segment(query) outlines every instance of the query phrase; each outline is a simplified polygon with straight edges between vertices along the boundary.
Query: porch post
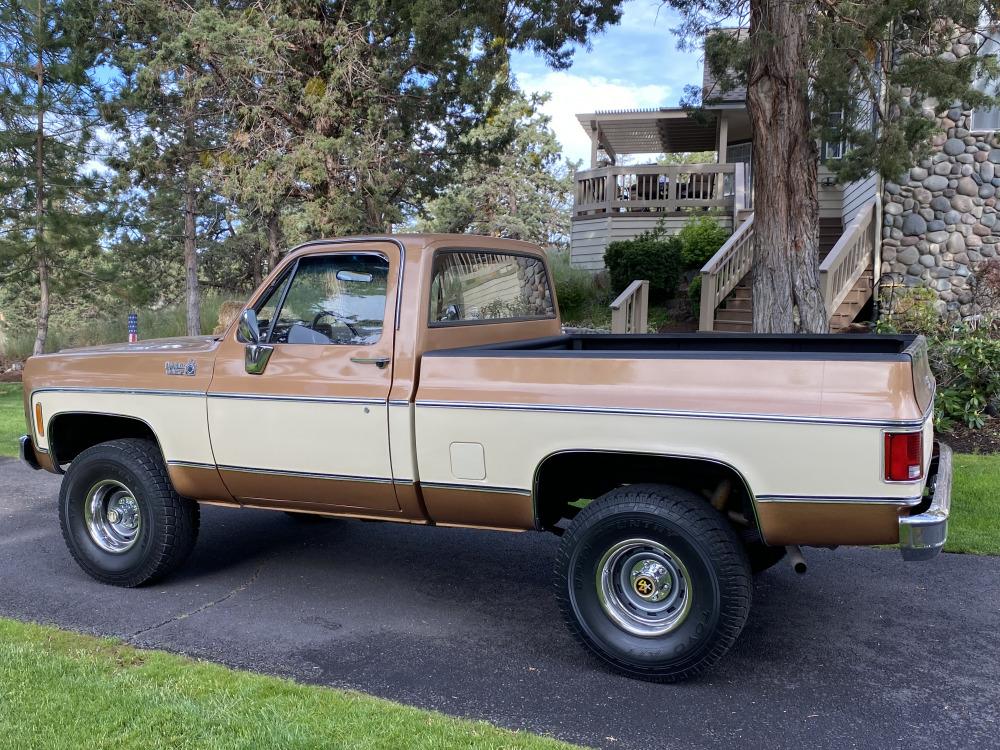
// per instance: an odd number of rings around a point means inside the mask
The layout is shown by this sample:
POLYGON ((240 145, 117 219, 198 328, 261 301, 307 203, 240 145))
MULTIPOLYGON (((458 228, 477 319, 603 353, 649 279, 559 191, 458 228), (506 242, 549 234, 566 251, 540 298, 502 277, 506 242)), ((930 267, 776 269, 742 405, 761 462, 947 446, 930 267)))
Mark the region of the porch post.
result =
POLYGON ((599 144, 599 137, 597 129, 592 128, 589 134, 590 135, 591 145, 590 168, 593 169, 597 168, 599 144))
MULTIPOLYGON (((719 113, 718 128, 718 155, 717 164, 724 164, 728 162, 727 154, 728 144, 728 114, 724 110, 719 113)), ((716 178, 716 195, 722 196, 724 189, 724 176, 720 171, 716 178)))
POLYGON ((723 164, 728 162, 727 156, 728 140, 728 115, 725 111, 721 111, 719 116, 718 127, 718 156, 717 163, 723 164))

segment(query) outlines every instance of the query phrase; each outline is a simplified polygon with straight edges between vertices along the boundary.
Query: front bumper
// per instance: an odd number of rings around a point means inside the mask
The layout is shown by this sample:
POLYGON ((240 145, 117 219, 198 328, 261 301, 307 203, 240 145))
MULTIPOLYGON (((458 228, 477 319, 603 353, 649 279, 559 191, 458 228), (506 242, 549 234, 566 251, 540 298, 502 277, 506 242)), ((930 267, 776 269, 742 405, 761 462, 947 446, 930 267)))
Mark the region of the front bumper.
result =
POLYGON ((930 560, 942 550, 947 538, 947 528, 951 502, 952 466, 952 450, 945 444, 937 441, 928 474, 928 486, 931 492, 931 502, 927 510, 916 515, 901 517, 899 523, 899 543, 904 560, 930 560))
POLYGON ((33 469, 37 470, 42 469, 37 458, 31 438, 27 435, 24 435, 19 438, 19 454, 21 460, 33 469))

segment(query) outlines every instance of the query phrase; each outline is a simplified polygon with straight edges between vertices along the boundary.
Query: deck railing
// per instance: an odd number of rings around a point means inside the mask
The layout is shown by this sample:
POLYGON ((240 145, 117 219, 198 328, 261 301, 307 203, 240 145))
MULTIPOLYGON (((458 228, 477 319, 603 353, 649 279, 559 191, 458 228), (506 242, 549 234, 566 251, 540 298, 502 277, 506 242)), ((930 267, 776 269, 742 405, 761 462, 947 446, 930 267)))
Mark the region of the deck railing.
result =
POLYGON ((634 280, 611 304, 612 318, 611 329, 612 333, 627 334, 646 333, 648 325, 648 300, 649 280, 634 280))
POLYGON ((574 211, 575 219, 616 214, 679 213, 689 211, 716 209, 729 213, 735 209, 748 207, 749 194, 745 189, 745 164, 700 164, 665 166, 654 165, 636 166, 611 166, 577 172, 574 211))
POLYGON ((699 331, 712 331, 714 326, 715 311, 750 269, 753 258, 753 239, 754 235, 753 216, 751 214, 701 270, 702 283, 700 308, 699 331))
POLYGON ((827 312, 831 317, 835 313, 866 269, 872 264, 881 223, 878 219, 879 207, 879 200, 877 196, 856 215, 820 266, 820 280, 827 312))

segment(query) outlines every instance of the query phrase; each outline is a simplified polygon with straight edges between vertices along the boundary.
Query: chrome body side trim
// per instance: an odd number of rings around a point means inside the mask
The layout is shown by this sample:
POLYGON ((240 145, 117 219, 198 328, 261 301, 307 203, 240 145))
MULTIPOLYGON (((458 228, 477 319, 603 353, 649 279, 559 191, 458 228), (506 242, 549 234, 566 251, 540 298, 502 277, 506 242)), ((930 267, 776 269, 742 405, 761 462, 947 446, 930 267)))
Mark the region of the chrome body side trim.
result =
POLYGON ((950 513, 952 474, 952 451, 948 445, 938 442, 928 473, 928 485, 932 487, 931 503, 925 511, 915 515, 901 517, 899 523, 899 545, 904 560, 922 561, 934 558, 943 548, 947 540, 948 518, 950 513))
POLYGON ((851 497, 825 496, 780 495, 761 495, 756 497, 756 501, 760 503, 812 503, 866 505, 893 505, 903 507, 912 507, 920 504, 922 499, 920 496, 910 497, 851 497))
POLYGON ((420 487, 444 489, 450 489, 496 493, 529 496, 532 494, 530 490, 518 488, 503 487, 482 485, 472 485, 459 483, 437 482, 432 482, 422 481, 418 483, 420 487))
POLYGON ((312 402, 369 405, 386 405, 386 399, 372 398, 331 397, 319 396, 299 396, 225 392, 210 392, 206 396, 211 399, 236 399, 285 402, 312 402))
POLYGON ((483 410, 497 410, 551 412, 681 418, 690 419, 707 419, 725 421, 760 421, 780 423, 836 425, 894 428, 922 428, 930 413, 929 409, 920 420, 880 420, 811 416, 715 412, 699 412, 682 410, 630 408, 626 407, 596 407, 576 405, 504 403, 420 400, 415 402, 416 407, 483 410))
POLYGON ((139 395, 174 396, 191 397, 206 397, 206 391, 131 388, 123 387, 110 387, 63 386, 59 387, 43 387, 32 390, 29 398, 33 399, 36 394, 48 392, 64 392, 139 395))
POLYGON ((218 468, 215 464, 176 460, 168 460, 166 463, 168 467, 173 466, 188 468, 209 469, 214 470, 218 468))
POLYGON ((255 474, 283 476, 303 478, 321 479, 339 481, 354 481, 376 483, 393 483, 393 479, 389 477, 380 477, 357 475, 330 474, 311 472, 282 470, 228 465, 218 465, 217 468, 221 471, 230 471, 255 474))

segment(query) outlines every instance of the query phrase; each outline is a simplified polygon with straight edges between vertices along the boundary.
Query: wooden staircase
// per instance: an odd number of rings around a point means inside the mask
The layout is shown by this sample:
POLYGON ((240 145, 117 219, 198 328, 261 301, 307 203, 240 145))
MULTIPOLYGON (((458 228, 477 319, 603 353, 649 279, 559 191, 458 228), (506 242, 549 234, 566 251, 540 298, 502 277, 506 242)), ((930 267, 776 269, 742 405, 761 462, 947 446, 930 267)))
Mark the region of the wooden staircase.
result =
MULTIPOLYGON (((845 232, 839 217, 825 217, 820 220, 820 268, 828 310, 832 309, 830 328, 832 333, 842 332, 852 324, 871 298, 874 290, 874 260, 877 205, 873 202, 855 218, 845 232)), ((750 256, 748 248, 752 241, 752 217, 750 217, 702 271, 703 288, 701 329, 731 332, 751 332, 753 308, 750 256), (705 305, 711 305, 717 301, 710 316, 706 315, 705 305)))

